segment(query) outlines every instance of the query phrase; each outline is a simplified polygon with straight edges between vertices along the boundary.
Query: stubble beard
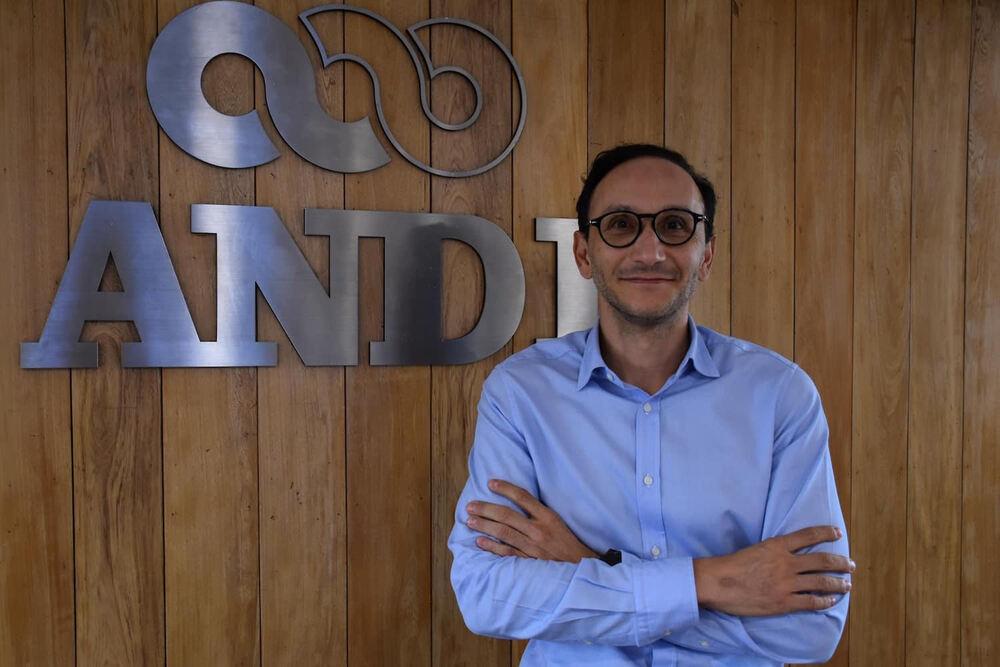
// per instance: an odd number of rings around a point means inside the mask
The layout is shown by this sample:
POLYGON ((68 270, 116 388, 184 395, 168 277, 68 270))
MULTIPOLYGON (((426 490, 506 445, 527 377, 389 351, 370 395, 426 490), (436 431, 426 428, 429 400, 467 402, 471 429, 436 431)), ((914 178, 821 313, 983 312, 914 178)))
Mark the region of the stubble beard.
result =
POLYGON ((623 322, 638 329, 647 330, 673 324, 689 303, 696 289, 698 282, 697 272, 692 272, 689 278, 672 300, 656 311, 637 311, 629 307, 608 285, 603 272, 595 266, 592 269, 592 276, 597 292, 621 318, 623 322))

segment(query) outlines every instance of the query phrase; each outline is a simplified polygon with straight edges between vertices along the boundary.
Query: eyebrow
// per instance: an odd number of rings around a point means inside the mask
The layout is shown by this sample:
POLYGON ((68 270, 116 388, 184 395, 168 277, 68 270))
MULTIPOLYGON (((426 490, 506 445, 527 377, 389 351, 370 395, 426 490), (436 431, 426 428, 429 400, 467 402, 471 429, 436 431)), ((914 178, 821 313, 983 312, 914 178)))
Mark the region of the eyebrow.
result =
MULTIPOLYGON (((618 211, 626 211, 634 213, 642 213, 629 205, 621 203, 614 203, 610 205, 603 211, 594 218, 618 211)), ((689 210, 687 207, 679 205, 671 205, 666 208, 660 210, 678 209, 689 210)), ((698 212, 692 210, 692 212, 698 212)))

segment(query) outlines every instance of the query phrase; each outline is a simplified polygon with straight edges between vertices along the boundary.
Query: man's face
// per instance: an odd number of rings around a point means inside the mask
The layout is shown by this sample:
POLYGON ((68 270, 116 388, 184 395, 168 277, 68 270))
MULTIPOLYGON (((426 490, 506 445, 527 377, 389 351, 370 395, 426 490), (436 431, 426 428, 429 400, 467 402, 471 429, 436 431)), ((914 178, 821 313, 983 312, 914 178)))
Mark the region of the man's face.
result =
MULTIPOLYGON (((645 218, 639 238, 627 248, 614 248, 604 242, 594 226, 586 237, 577 231, 574 240, 574 253, 581 275, 594 281, 599 297, 600 315, 607 315, 609 308, 628 323, 642 327, 651 327, 668 323, 687 316, 689 302, 698 283, 708 277, 714 252, 714 239, 706 243, 704 223, 698 224, 694 237, 681 246, 667 246, 654 235, 650 218, 645 218)), ((626 210, 641 214, 655 213, 668 208, 684 208, 704 214, 704 205, 697 187, 689 175, 678 166, 661 158, 643 157, 627 161, 610 171, 596 188, 591 199, 589 217, 593 219, 610 211, 626 210)))

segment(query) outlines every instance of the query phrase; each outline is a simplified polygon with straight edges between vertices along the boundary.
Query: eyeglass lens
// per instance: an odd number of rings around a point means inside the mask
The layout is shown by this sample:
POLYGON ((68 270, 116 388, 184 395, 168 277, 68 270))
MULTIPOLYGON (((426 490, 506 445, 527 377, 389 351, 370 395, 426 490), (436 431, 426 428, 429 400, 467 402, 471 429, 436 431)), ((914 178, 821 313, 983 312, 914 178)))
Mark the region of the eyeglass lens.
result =
MULTIPOLYGON (((679 245, 684 243, 692 237, 695 229, 695 219, 689 212, 678 210, 668 210, 658 213, 653 222, 653 228, 656 235, 662 242, 671 245, 679 245)), ((600 233, 605 242, 612 246, 621 247, 629 245, 634 242, 641 232, 642 226, 639 216, 634 213, 622 211, 609 214, 600 220, 600 233)))

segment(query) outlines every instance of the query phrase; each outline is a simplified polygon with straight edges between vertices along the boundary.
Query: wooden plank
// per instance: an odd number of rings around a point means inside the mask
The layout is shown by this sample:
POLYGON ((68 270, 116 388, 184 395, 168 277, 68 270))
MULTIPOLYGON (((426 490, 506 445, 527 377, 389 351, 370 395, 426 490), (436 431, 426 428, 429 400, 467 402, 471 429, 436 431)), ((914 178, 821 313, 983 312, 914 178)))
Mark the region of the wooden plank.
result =
POLYGON ((694 166, 712 181, 719 197, 713 228, 717 239, 710 279, 699 287, 692 303, 692 314, 698 323, 725 333, 731 330, 731 223, 730 202, 731 162, 731 0, 672 0, 666 3, 666 44, 665 143, 683 153, 694 166))
POLYGON ((53 26, 63 26, 63 2, 52 2, 0 4, 0 81, 4 82, 0 102, 0 218, 13 239, 0 246, 0 313, 0 338, 4 343, 0 359, 0 537, 0 665, 71 664, 75 661, 74 631, 70 400, 69 372, 20 370, 17 342, 38 340, 68 255, 66 154, 65 43, 48 37, 53 26))
POLYGON ((588 7, 588 56, 589 70, 588 93, 588 156, 591 161, 599 151, 624 143, 640 142, 659 143, 663 141, 665 36, 664 4, 662 0, 593 0, 588 7))
MULTIPOLYGON (((304 367, 265 301, 258 299, 258 330, 261 340, 279 341, 279 366, 258 369, 262 660, 264 664, 347 664, 347 587, 344 368, 304 367)), ((329 240, 325 237, 306 237, 303 232, 304 207, 343 208, 344 176, 315 167, 280 142, 281 158, 256 170, 256 203, 274 207, 324 285, 329 283, 329 240)), ((317 4, 311 0, 285 1, 269 0, 256 4, 296 29, 314 64, 321 103, 332 117, 343 119, 343 64, 337 64, 324 71, 310 37, 296 15, 317 4)), ((336 53, 343 43, 343 21, 340 12, 318 17, 316 23, 325 44, 336 53)), ((258 109, 265 107, 263 80, 258 71, 255 89, 258 109)))
MULTIPOLYGON (((525 0, 513 0, 511 48, 525 78, 530 108, 522 137, 512 156, 513 237, 524 267, 526 282, 526 299, 522 321, 513 338, 513 350, 521 350, 538 339, 556 336, 556 261, 554 244, 535 241, 535 217, 575 217, 575 202, 579 193, 581 179, 587 168, 587 42, 580 37, 587 34, 587 2, 583 0, 556 4, 525 0)), ((527 643, 519 640, 512 645, 511 664, 518 664, 527 643)))
POLYGON ((913 0, 866 2, 859 3, 857 24, 855 217, 853 441, 852 460, 852 551, 859 566, 855 576, 850 618, 850 660, 852 664, 902 665, 904 658, 907 466, 908 353, 909 316, 913 36, 913 0))
MULTIPOLYGON (((380 241, 362 241, 359 256, 361 365, 347 369, 348 656, 352 665, 430 665, 431 653, 430 370, 426 367, 368 367, 368 340, 381 340, 383 264, 380 241)), ((398 40, 363 16, 346 17, 345 50, 369 60, 380 78, 384 107, 393 132, 411 153, 424 161, 429 159, 429 127, 419 110, 415 69, 398 40)), ((426 211, 430 204, 429 178, 398 155, 378 130, 392 162, 374 172, 347 176, 345 206, 352 209, 426 211)), ((357 119, 367 115, 377 128, 370 81, 362 69, 350 66, 346 72, 346 118, 357 119)), ((382 0, 362 3, 403 28, 427 17, 427 6, 401 0, 382 0)))
MULTIPOLYGON (((813 0, 798 3, 796 15, 795 271, 795 361, 809 373, 819 389, 830 428, 830 448, 841 505, 846 518, 850 520, 851 462, 854 197, 854 62, 855 0, 813 0)), ((846 665, 848 656, 847 631, 831 664, 846 665)))
POLYGON ((526 298, 522 321, 513 339, 514 350, 520 350, 534 343, 535 339, 556 336, 556 265, 555 244, 535 241, 535 217, 576 217, 575 204, 587 166, 587 45, 581 37, 587 30, 587 4, 585 0, 573 0, 557 4, 526 0, 514 0, 512 4, 512 50, 525 78, 530 108, 521 140, 513 152, 512 170, 513 198, 513 237, 524 267, 526 279, 526 298))
MULTIPOLYGON (((160 372, 120 368, 121 341, 135 339, 134 324, 96 323, 84 328, 84 338, 96 338, 100 346, 100 368, 72 371, 76 580, 77 660, 85 664, 163 662, 163 543, 160 372)), ((70 225, 74 236, 92 199, 118 199, 158 202, 156 123, 141 92, 145 89, 145 59, 156 30, 155 11, 145 2, 106 4, 69 1, 66 5, 66 38, 70 225)))
POLYGON ((906 577, 906 664, 958 667, 961 653, 961 514, 965 235, 966 179, 971 20, 971 1, 936 0, 917 3, 914 66, 912 231, 911 236, 909 430, 906 577))
MULTIPOLYGON (((468 452, 474 435, 476 408, 484 379, 496 364, 509 354, 509 345, 487 359, 471 364, 432 368, 432 498, 433 664, 509 665, 511 658, 510 643, 471 635, 460 616, 450 582, 451 555, 445 546, 454 523, 455 505, 468 477, 468 452)), ((479 121, 466 131, 450 133, 434 128, 431 135, 431 152, 438 167, 450 169, 469 168, 488 161, 505 147, 513 133, 511 71, 503 56, 483 38, 466 29, 442 26, 434 29, 431 39, 434 62, 461 64, 481 83, 483 108, 479 121)), ((468 213, 490 220, 511 234, 511 164, 509 159, 483 175, 460 179, 432 178, 432 208, 435 212, 468 213)), ((443 250, 443 331, 445 338, 458 338, 474 328, 484 296, 482 268, 474 250, 458 242, 445 242, 443 250)), ((489 29, 501 42, 510 45, 511 10, 509 3, 483 3, 472 0, 431 0, 431 16, 457 16, 489 29)), ((433 89, 432 108, 439 117, 451 123, 463 121, 473 109, 474 99, 470 86, 454 77, 433 89)))
MULTIPOLYGON (((170 665, 252 665, 260 662, 258 512, 257 393, 255 368, 209 369, 164 369, 163 374, 163 419, 167 650, 170 665)), ((252 170, 229 170, 207 165, 184 153, 161 133, 160 150, 161 196, 161 228, 201 339, 215 340, 216 286, 216 241, 213 235, 194 235, 190 230, 191 203, 254 204, 254 175, 252 170)), ((236 56, 222 56, 207 67, 202 81, 208 100, 225 114, 245 113, 253 106, 253 69, 249 61, 236 56)), ((159 29, 191 3, 179 0, 159 3, 159 29)))
POLYGON ((996 114, 1000 104, 1000 6, 995 2, 977 0, 974 11, 971 89, 970 98, 968 176, 968 222, 966 252, 966 301, 962 526, 962 667, 991 664, 1000 653, 1000 637, 995 630, 1000 624, 1000 579, 996 575, 997 554, 1000 550, 1000 513, 997 503, 997 481, 1000 477, 1000 414, 997 409, 997 397, 1000 393, 1000 276, 997 260, 1000 255, 1000 228, 997 224, 997 212, 1000 208, 1000 117, 996 114))
POLYGON ((734 2, 732 21, 732 334, 772 349, 789 358, 793 357, 794 335, 794 110, 795 6, 793 0, 769 0, 765 2, 734 2))

